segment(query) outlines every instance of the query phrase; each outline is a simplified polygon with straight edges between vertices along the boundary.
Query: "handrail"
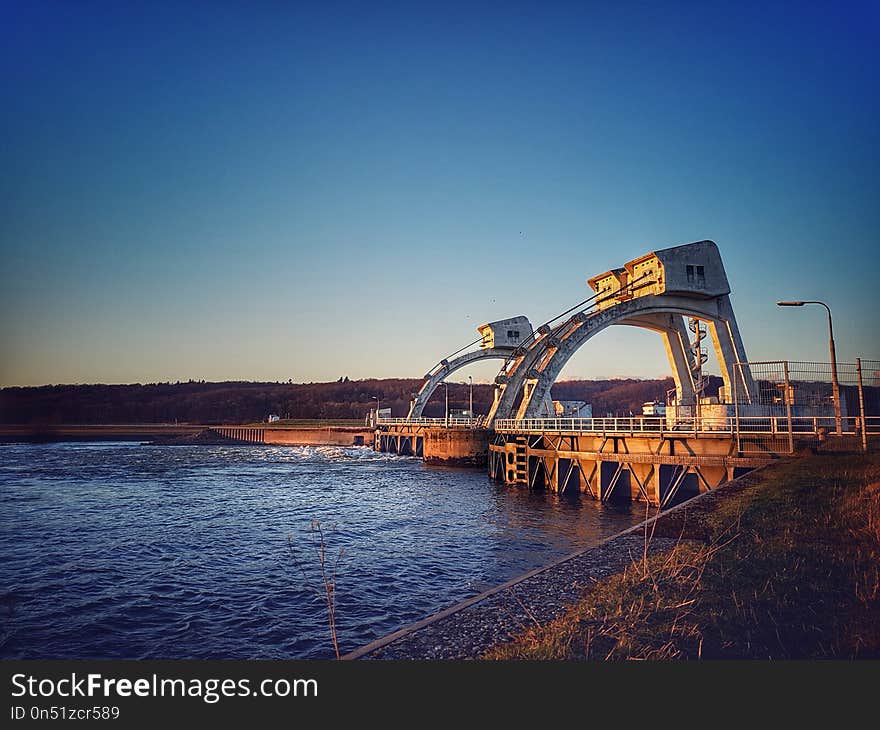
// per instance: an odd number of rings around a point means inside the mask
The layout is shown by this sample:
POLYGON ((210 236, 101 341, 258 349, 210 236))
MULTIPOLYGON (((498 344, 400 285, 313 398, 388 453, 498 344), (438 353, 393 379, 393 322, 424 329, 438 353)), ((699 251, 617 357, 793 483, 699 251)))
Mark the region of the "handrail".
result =
MULTIPOLYGON (((497 419, 494 424, 495 430, 501 432, 519 432, 526 431, 630 434, 678 432, 689 433, 737 433, 736 420, 728 416, 715 416, 668 419, 664 417, 632 417, 607 418, 549 418, 497 419)), ((829 434, 836 429, 835 416, 774 416, 748 417, 740 416, 738 433, 755 434, 818 434, 820 429, 829 434)), ((860 417, 845 417, 843 434, 859 434, 861 428, 860 417)), ((880 417, 865 417, 865 433, 880 433, 880 417)))
POLYGON ((437 418, 390 418, 384 417, 377 420, 377 425, 433 425, 468 426, 477 424, 482 419, 461 417, 437 418))
MULTIPOLYGON (((817 435, 821 429, 830 434, 835 430, 835 416, 775 416, 739 417, 739 428, 737 432, 735 417, 728 416, 682 417, 674 419, 663 417, 633 417, 591 418, 550 418, 496 419, 494 429, 499 432, 520 432, 525 431, 629 434, 652 433, 662 434, 670 432, 718 434, 724 433, 757 434, 792 434, 817 435)), ((378 419, 377 425, 448 426, 480 426, 482 418, 451 417, 447 418, 385 418, 378 419)), ((844 417, 843 434, 860 434, 861 419, 857 417, 844 417)), ((869 434, 880 434, 880 416, 865 417, 865 431, 869 434)))

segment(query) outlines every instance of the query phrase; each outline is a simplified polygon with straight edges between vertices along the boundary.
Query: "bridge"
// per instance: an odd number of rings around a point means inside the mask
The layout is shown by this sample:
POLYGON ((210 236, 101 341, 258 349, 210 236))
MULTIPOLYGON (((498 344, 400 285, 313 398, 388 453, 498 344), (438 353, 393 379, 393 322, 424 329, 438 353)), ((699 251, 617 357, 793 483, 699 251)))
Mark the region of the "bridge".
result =
POLYGON ((491 476, 509 484, 519 483, 563 492, 573 488, 602 500, 624 495, 663 506, 683 493, 705 491, 779 456, 825 439, 829 431, 860 440, 866 449, 871 424, 865 417, 860 367, 858 375, 861 415, 835 420, 832 407, 819 396, 809 406, 796 402, 786 369, 781 399, 776 384, 754 376, 770 363, 749 363, 730 300, 730 287, 719 251, 713 241, 701 241, 651 252, 587 280, 592 295, 536 328, 522 315, 478 326, 480 338, 440 361, 427 375, 405 418, 377 421, 375 448, 446 463, 486 463, 491 476), (637 327, 660 334, 675 386, 663 418, 599 419, 559 418, 561 407, 551 399, 551 388, 571 357, 599 333, 614 325, 637 327), (454 372, 477 361, 501 360, 489 413, 478 419, 425 419, 422 412, 436 389, 454 372), (723 383, 717 396, 708 397, 702 368, 708 356, 703 344, 711 341, 723 383))

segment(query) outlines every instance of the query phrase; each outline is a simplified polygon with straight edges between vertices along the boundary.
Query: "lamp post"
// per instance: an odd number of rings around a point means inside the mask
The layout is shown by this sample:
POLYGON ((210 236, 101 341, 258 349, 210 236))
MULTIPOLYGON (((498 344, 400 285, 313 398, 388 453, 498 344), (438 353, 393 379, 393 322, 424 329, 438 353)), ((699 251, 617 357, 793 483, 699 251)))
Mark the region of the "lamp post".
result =
POLYGON ((473 403, 473 387, 472 376, 468 376, 469 386, 469 407, 470 417, 473 421, 474 418, 473 403))
POLYGON ((372 396, 371 399, 376 400, 377 405, 376 408, 376 413, 375 422, 377 426, 379 422, 379 420, 380 400, 378 396, 372 396))
POLYGON ((810 301, 781 301, 777 302, 777 306, 792 307, 800 307, 806 304, 815 304, 823 306, 827 311, 829 334, 829 341, 832 375, 832 394, 834 405, 836 432, 838 435, 842 433, 842 427, 840 401, 840 393, 837 370, 835 345, 833 335, 833 330, 832 317, 830 308, 825 302, 812 300, 810 301))
POLYGON ((445 427, 448 427, 449 423, 449 411, 448 388, 448 383, 444 381, 439 384, 444 385, 445 393, 445 400, 444 423, 445 427))

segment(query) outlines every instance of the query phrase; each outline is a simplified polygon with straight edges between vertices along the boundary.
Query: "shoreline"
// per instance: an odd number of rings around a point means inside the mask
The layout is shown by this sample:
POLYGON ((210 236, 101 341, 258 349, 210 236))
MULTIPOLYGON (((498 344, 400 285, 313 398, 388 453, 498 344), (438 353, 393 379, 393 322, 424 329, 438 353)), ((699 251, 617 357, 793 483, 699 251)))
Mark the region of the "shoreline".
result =
MULTIPOLYGON (((514 637, 537 623, 543 625, 560 616, 597 581, 623 572, 645 549, 645 532, 658 523, 694 508, 712 509, 718 498, 760 483, 768 463, 709 492, 705 492, 605 539, 597 545, 572 553, 544 566, 529 571, 506 582, 375 640, 342 656, 343 660, 450 660, 479 659, 485 651, 514 637)), ((648 556, 668 552, 679 542, 675 538, 653 536, 648 547, 648 556)))
POLYGON ((753 659, 880 658, 880 632, 875 621, 880 599, 880 455, 874 450, 866 453, 804 455, 776 460, 652 517, 591 547, 532 571, 345 654, 344 659, 391 660, 549 660, 580 661, 590 659, 753 659))

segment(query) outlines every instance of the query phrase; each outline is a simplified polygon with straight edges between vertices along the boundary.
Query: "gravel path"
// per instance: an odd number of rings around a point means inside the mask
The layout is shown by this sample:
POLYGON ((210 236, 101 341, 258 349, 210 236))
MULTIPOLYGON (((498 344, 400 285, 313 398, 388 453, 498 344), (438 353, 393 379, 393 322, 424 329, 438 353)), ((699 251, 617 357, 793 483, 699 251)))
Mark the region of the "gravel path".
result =
MULTIPOLYGON (((640 534, 620 537, 527 577, 512 585, 508 584, 477 601, 442 618, 429 618, 430 623, 416 630, 404 629, 405 633, 384 646, 371 649, 372 644, 346 657, 389 660, 412 659, 461 659, 476 658, 492 646, 511 637, 536 621, 543 623, 563 613, 567 604, 577 600, 594 581, 619 572, 642 554, 644 547, 644 537, 640 534)), ((669 537, 652 540, 651 552, 668 550, 677 542, 669 537)))

